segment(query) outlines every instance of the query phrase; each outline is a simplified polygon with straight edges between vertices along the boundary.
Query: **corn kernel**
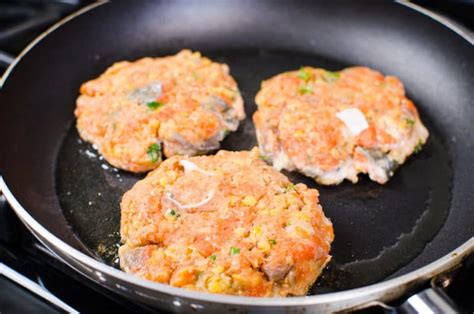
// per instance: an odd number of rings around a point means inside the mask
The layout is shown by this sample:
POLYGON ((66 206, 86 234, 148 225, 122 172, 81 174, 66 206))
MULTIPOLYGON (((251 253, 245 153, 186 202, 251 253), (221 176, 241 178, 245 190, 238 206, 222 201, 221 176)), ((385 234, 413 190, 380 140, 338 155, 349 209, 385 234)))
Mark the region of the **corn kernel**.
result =
POLYGON ((233 274, 232 277, 234 280, 241 281, 245 281, 246 279, 246 278, 242 276, 237 274, 233 274))
POLYGON ((281 209, 275 208, 274 209, 270 209, 269 212, 269 214, 275 216, 275 215, 279 215, 281 213, 281 209))
POLYGON ((167 178, 165 177, 161 177, 159 180, 159 184, 164 187, 165 186, 166 186, 168 182, 167 183, 167 178))
POLYGON ((217 266, 213 268, 212 271, 213 273, 218 275, 219 274, 223 273, 224 269, 224 267, 222 266, 217 266))
POLYGON ((271 249, 271 245, 269 244, 267 240, 262 239, 257 242, 257 246, 262 252, 266 252, 270 250, 271 249))
POLYGON ((239 227, 235 229, 234 232, 237 235, 241 237, 245 235, 246 231, 246 229, 242 227, 239 227))
POLYGON ((234 205, 239 201, 239 197, 232 195, 229 199, 229 204, 233 206, 234 205))
POLYGON ((114 146, 112 151, 112 155, 115 156, 119 156, 121 154, 122 150, 119 146, 114 146))
POLYGON ((171 181, 175 181, 177 178, 177 172, 173 171, 171 171, 167 172, 168 179, 169 178, 171 179, 171 181))
POLYGON ((248 284, 247 279, 246 277, 236 274, 232 275, 233 282, 238 286, 242 286, 244 287, 248 284))
POLYGON ((227 285, 221 278, 217 277, 211 277, 208 283, 208 290, 213 293, 221 293, 226 291, 227 285))
POLYGON ((166 254, 164 255, 172 260, 176 260, 178 259, 178 255, 174 248, 167 248, 164 253, 166 254))
POLYGON ((247 195, 247 197, 246 195, 242 201, 242 204, 246 206, 254 206, 257 202, 256 198, 250 195, 247 195))
POLYGON ((297 212, 295 219, 296 217, 296 219, 305 221, 309 222, 311 220, 309 215, 308 215, 305 213, 301 212, 297 212))
POLYGON ((305 135, 304 133, 305 132, 301 130, 297 130, 294 132, 295 136, 299 137, 305 135))
POLYGON ((300 199, 299 199, 293 194, 287 194, 286 197, 287 205, 294 204, 299 204, 301 203, 300 199))
POLYGON ((287 207, 287 201, 285 196, 283 195, 276 195, 273 200, 273 204, 275 208, 282 209, 287 207))
POLYGON ((260 226, 256 226, 253 228, 253 232, 256 236, 260 236, 262 233, 262 228, 260 226))

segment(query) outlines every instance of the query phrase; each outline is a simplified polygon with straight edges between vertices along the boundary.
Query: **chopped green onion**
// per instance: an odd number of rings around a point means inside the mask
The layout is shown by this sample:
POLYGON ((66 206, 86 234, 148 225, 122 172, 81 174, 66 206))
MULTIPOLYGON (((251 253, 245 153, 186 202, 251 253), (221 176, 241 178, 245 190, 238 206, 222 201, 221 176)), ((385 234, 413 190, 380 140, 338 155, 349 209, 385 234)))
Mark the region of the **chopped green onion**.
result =
POLYGON ((286 193, 295 189, 295 185, 292 183, 291 183, 285 188, 284 192, 286 193))
POLYGON ((419 142, 415 147, 413 151, 413 154, 418 154, 422 149, 423 143, 421 142, 419 142))
POLYGON ((164 104, 161 102, 157 101, 147 102, 147 107, 151 110, 156 110, 158 108, 162 107, 164 104))
POLYGON ((415 123, 415 121, 413 119, 407 118, 405 120, 408 126, 412 127, 415 123))
POLYGON ((298 92, 301 94, 308 94, 313 92, 313 90, 311 86, 303 85, 302 85, 298 88, 298 92))
POLYGON ((259 153, 259 158, 267 162, 270 162, 271 161, 269 157, 267 156, 262 155, 264 154, 259 153))
POLYGON ((323 80, 328 83, 332 83, 338 79, 340 78, 340 73, 338 72, 325 71, 325 72, 322 77, 323 80))
POLYGON ((156 143, 155 143, 151 145, 150 145, 147 151, 147 154, 152 162, 154 163, 158 161, 160 159, 161 155, 161 145, 156 143))
POLYGON ((298 77, 302 79, 305 82, 307 82, 311 77, 310 71, 309 73, 304 67, 301 67, 298 73, 298 77))
POLYGON ((269 239, 268 242, 272 245, 276 245, 277 243, 275 239, 269 239))
POLYGON ((231 246, 233 247, 230 248, 230 253, 231 255, 235 255, 240 253, 240 249, 236 247, 231 246))
POLYGON ((168 211, 167 209, 166 215, 176 218, 179 218, 180 216, 179 212, 178 214, 174 209, 169 209, 168 211))
POLYGON ((217 257, 216 254, 212 254, 209 258, 211 261, 215 262, 217 257))

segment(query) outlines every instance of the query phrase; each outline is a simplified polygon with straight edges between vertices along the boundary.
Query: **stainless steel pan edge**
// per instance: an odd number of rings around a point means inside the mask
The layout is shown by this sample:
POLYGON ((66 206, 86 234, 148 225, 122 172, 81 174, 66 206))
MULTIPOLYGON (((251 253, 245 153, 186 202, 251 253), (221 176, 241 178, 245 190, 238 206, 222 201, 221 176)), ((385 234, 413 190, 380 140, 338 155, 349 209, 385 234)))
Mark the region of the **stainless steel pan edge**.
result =
POLYGON ((191 291, 140 279, 104 264, 82 253, 63 242, 38 223, 14 197, 4 180, 0 176, 0 189, 21 220, 41 242, 67 264, 82 274, 108 288, 143 303, 174 311, 186 311, 193 310, 220 313, 237 309, 259 312, 297 312, 306 310, 313 312, 335 312, 344 310, 362 308, 369 305, 373 301, 388 302, 414 290, 420 285, 435 276, 451 269, 460 263, 465 258, 474 252, 474 237, 450 253, 434 262, 408 274, 376 284, 346 291, 305 297, 275 298, 240 297, 223 295, 217 295, 191 291))
MULTIPOLYGON (((60 259, 77 271, 89 278, 112 290, 144 303, 170 310, 179 312, 196 311, 217 312, 237 310, 242 310, 264 312, 297 312, 301 311, 320 312, 331 312, 361 308, 369 306, 373 301, 387 302, 414 290, 420 285, 433 277, 446 271, 461 263, 463 259, 474 252, 474 236, 450 253, 434 262, 408 274, 373 285, 341 292, 331 293, 314 296, 285 298, 259 298, 218 295, 190 291, 140 279, 104 264, 80 252, 62 241, 39 224, 18 201, 11 192, 3 178, 0 175, 0 190, 21 220, 38 239, 60 259)), ((51 32, 72 19, 98 6, 103 5, 107 1, 103 1, 88 6, 72 14, 51 27, 24 49, 7 70, 0 80, 0 89, 20 59, 39 42, 51 32)), ((472 44, 473 38, 441 17, 413 4, 402 1, 400 3, 431 17, 457 33, 472 44)))
POLYGON ((447 18, 424 8, 417 5, 407 0, 397 0, 396 2, 400 4, 410 8, 437 21, 453 31, 470 43, 474 46, 474 32, 469 31, 467 28, 449 18, 447 18))

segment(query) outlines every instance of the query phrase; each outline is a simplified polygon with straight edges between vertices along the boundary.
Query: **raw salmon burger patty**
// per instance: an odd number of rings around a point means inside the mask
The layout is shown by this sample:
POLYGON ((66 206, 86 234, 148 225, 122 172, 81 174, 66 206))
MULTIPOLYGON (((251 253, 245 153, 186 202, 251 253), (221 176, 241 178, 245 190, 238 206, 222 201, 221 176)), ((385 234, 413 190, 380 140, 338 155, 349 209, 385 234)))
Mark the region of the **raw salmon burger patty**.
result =
POLYGON ((201 154, 219 148, 220 142, 228 132, 236 130, 240 120, 245 118, 243 102, 236 83, 230 75, 228 65, 215 63, 195 52, 184 50, 173 56, 154 58, 144 58, 134 62, 125 61, 116 63, 105 71, 101 76, 82 85, 75 112, 79 134, 83 139, 96 145, 101 153, 109 163, 116 167, 134 172, 141 172, 156 168, 161 161, 162 148, 165 156, 201 154))
POLYGON ((384 76, 380 73, 365 67, 354 67, 335 72, 303 66, 299 71, 284 72, 263 82, 262 87, 256 97, 258 109, 253 118, 256 128, 260 152, 278 169, 297 170, 323 184, 337 184, 346 179, 357 183, 359 173, 368 173, 370 179, 382 184, 389 180, 397 166, 403 164, 406 158, 414 152, 418 151, 428 138, 428 132, 420 120, 416 107, 405 95, 403 84, 395 76, 384 76))
POLYGON ((186 157, 176 156, 166 160, 124 195, 121 204, 121 232, 123 244, 119 251, 121 268, 140 277, 178 287, 207 292, 248 296, 274 296, 305 295, 330 258, 329 249, 334 236, 331 222, 326 218, 318 202, 318 191, 301 184, 294 185, 284 176, 259 158, 258 150, 236 152, 220 151, 214 156, 186 157))

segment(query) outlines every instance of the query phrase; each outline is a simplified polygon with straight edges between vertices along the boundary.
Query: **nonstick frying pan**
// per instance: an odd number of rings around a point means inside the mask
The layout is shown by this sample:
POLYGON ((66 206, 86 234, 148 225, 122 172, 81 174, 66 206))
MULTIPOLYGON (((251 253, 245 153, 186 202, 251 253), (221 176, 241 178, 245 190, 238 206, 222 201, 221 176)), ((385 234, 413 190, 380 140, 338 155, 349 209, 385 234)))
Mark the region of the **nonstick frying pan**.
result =
POLYGON ((474 49, 472 39, 430 17, 413 9, 414 5, 380 1, 163 1, 117 2, 93 4, 56 25, 33 42, 17 59, 2 78, 0 117, 1 153, 0 160, 1 190, 20 218, 41 241, 62 260, 78 271, 108 288, 141 302, 170 310, 244 311, 248 310, 287 311, 294 310, 333 311, 367 306, 372 300, 389 301, 411 292, 432 277, 453 267, 474 250, 473 178, 474 174, 472 123, 474 119, 474 49), (119 202, 122 194, 143 176, 118 171, 107 164, 90 145, 81 141, 76 131, 73 113, 80 83, 97 76, 114 62, 175 53, 184 47, 197 50, 217 61, 226 62, 238 83, 245 101, 247 120, 223 142, 222 148, 232 150, 250 149, 257 144, 251 117, 256 108, 254 98, 262 80, 283 71, 307 65, 336 70, 353 65, 365 65, 399 77, 405 83, 408 95, 418 106, 422 120, 430 131, 430 137, 422 152, 410 158, 387 184, 379 185, 362 176, 358 184, 346 183, 333 187, 318 186, 311 180, 293 173, 288 174, 294 182, 303 182, 320 190, 322 206, 333 222, 336 236, 332 249, 333 260, 306 297, 280 298, 247 298, 199 293, 141 280, 118 270, 116 253, 119 240, 119 202))

